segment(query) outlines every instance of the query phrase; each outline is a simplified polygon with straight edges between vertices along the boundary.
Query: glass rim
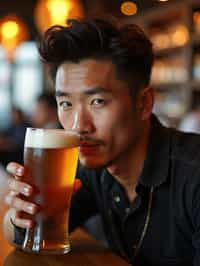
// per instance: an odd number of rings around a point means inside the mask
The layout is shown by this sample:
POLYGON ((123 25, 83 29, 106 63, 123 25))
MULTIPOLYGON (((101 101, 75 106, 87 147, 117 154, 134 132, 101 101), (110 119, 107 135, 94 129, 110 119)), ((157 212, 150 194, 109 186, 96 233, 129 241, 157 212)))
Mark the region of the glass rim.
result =
POLYGON ((80 142, 80 135, 76 132, 72 130, 58 129, 49 129, 41 128, 27 127, 25 136, 24 147, 53 148, 75 147, 79 146, 80 142))
POLYGON ((60 128, 41 128, 31 127, 27 127, 26 130, 37 131, 41 131, 41 132, 43 131, 56 133, 55 132, 65 133, 64 132, 73 134, 74 135, 80 136, 80 134, 72 130, 67 130, 60 128))

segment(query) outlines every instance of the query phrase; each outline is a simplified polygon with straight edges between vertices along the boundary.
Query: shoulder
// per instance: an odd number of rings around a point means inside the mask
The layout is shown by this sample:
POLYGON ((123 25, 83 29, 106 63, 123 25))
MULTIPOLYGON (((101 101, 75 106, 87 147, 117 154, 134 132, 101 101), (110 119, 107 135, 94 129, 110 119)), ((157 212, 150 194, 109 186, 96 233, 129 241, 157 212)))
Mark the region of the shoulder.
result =
POLYGON ((200 170, 200 135, 198 134, 190 133, 186 133, 172 129, 171 130, 171 137, 172 135, 171 142, 171 156, 172 160, 177 161, 178 161, 184 165, 186 165, 192 167, 198 167, 200 170))
POLYGON ((183 133, 178 131, 173 130, 172 133, 171 151, 170 162, 170 178, 177 195, 184 194, 186 198, 190 201, 200 187, 200 136, 196 134, 187 133, 183 133))

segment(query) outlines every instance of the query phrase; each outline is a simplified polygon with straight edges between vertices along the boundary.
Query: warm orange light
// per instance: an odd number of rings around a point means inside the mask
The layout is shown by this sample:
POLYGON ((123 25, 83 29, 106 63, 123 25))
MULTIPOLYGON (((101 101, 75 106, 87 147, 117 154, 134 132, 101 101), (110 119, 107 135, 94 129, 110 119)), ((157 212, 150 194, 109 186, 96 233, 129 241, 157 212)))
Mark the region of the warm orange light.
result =
POLYGON ((122 3, 121 6, 121 12, 125 15, 129 16, 133 15, 137 13, 137 6, 134 2, 128 1, 126 1, 122 3))
POLYGON ((194 27, 197 32, 200 32, 200 11, 195 11, 193 15, 193 19, 194 27))
POLYGON ((5 38, 11 39, 16 37, 19 32, 19 28, 18 24, 14 21, 9 21, 5 22, 2 24, 1 33, 4 37, 5 38))
POLYGON ((170 46, 170 36, 168 34, 164 33, 158 33, 160 34, 155 34, 151 39, 154 45, 155 49, 164 49, 170 46))
POLYGON ((65 24, 66 20, 66 19, 69 15, 70 12, 72 8, 72 2, 68 0, 69 1, 59 0, 50 0, 46 3, 47 7, 47 8, 50 14, 51 18, 53 24, 57 24, 61 25, 65 24))
POLYGON ((21 42, 25 41, 28 37, 28 33, 27 28, 24 22, 19 18, 15 15, 8 15, 0 20, 0 42, 2 46, 3 46, 7 53, 7 57, 10 61, 12 59, 14 52, 16 48, 21 42))
POLYGON ((83 9, 81 4, 79 0, 38 0, 35 11, 35 16, 36 24, 38 28, 41 33, 48 29, 50 27, 54 25, 66 25, 66 20, 70 18, 75 18, 82 17, 83 15, 83 9))
POLYGON ((196 23, 200 23, 200 11, 195 11, 193 15, 193 21, 196 23))
POLYGON ((172 43, 176 46, 180 46, 186 44, 189 39, 189 33, 187 29, 184 25, 177 25, 174 31, 173 33, 172 31, 172 43))

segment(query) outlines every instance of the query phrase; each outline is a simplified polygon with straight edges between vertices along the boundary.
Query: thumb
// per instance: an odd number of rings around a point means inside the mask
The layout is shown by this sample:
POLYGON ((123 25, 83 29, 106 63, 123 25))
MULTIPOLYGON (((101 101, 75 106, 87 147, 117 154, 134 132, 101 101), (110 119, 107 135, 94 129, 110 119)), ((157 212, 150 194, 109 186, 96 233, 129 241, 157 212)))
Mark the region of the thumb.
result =
POLYGON ((73 193, 74 193, 80 189, 82 185, 82 183, 80 179, 75 179, 73 187, 73 193))

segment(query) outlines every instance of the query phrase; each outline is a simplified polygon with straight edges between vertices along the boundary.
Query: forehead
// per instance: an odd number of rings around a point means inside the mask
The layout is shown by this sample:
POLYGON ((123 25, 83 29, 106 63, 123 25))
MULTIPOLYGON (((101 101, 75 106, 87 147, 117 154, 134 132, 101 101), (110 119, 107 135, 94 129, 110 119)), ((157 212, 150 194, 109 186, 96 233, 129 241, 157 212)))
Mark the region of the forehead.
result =
POLYGON ((116 80, 115 68, 111 61, 107 60, 103 60, 87 59, 89 60, 84 60, 78 63, 70 63, 68 62, 61 65, 58 69, 56 76, 56 89, 59 89, 65 87, 69 87, 74 89, 79 88, 85 88, 97 86, 102 86, 107 87, 108 85, 116 80))

